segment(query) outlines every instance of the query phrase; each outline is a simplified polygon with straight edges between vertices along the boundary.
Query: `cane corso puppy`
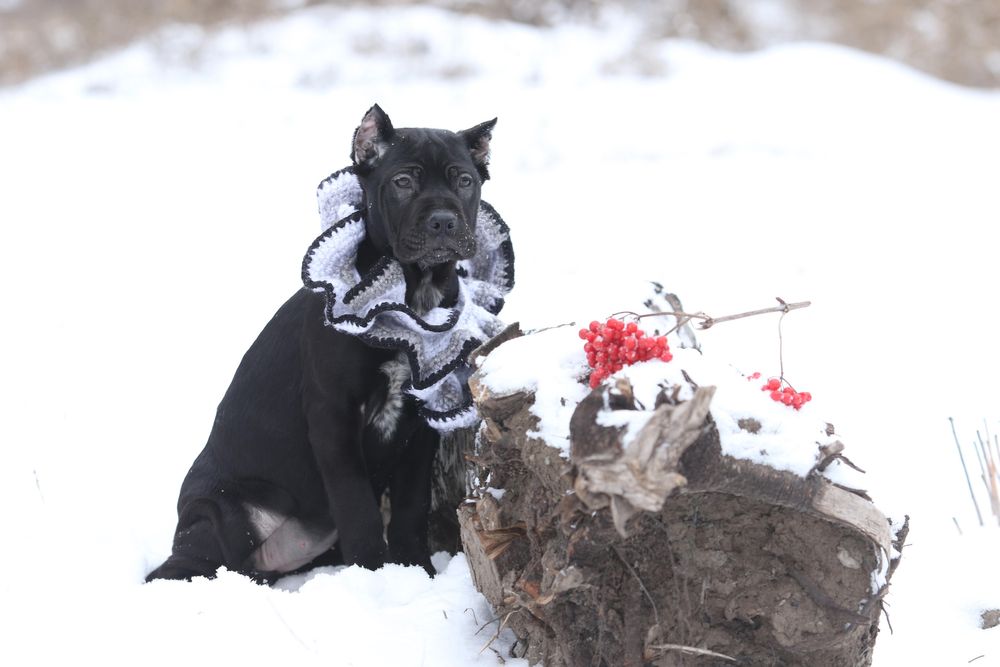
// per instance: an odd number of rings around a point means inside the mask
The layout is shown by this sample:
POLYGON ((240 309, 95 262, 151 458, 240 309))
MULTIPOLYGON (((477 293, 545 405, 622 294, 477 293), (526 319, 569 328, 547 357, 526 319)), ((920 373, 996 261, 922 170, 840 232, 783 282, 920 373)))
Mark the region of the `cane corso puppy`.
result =
MULTIPOLYGON (((269 582, 282 574, 336 559, 375 570, 386 562, 420 565, 433 575, 427 541, 432 463, 440 437, 418 416, 412 401, 389 395, 395 385, 380 369, 397 351, 373 347, 325 324, 323 294, 302 288, 279 309, 244 356, 221 403, 205 448, 194 462, 181 486, 172 555, 146 579, 189 579, 195 576, 213 577, 220 566, 269 582), (388 489, 392 518, 385 529, 379 500, 388 489)), ((377 105, 368 111, 353 136, 352 165, 363 192, 365 237, 357 251, 356 266, 361 274, 386 255, 396 258, 404 270, 406 303, 417 313, 453 305, 458 297, 456 262, 476 253, 475 227, 495 119, 462 132, 417 128, 395 128, 377 105)))

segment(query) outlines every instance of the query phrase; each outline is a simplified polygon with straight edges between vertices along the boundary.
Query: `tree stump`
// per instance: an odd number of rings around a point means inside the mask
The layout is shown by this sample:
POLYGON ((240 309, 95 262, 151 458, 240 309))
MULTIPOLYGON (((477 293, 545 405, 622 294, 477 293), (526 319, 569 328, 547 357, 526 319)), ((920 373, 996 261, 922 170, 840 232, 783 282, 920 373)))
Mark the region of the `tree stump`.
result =
POLYGON ((624 446, 622 428, 600 426, 598 411, 637 409, 627 382, 595 388, 577 407, 570 422, 570 459, 532 434, 537 425, 531 392, 495 395, 475 375, 470 384, 483 419, 475 458, 481 486, 458 510, 462 542, 477 587, 495 608, 500 623, 517 633, 516 655, 547 666, 807 665, 828 667, 870 665, 882 600, 899 557, 906 526, 893 540, 889 522, 863 494, 835 486, 820 473, 839 450, 822 452, 812 473, 804 477, 722 454, 719 437, 708 411, 714 388, 698 387, 689 401, 678 401, 664 389, 647 424, 624 446))

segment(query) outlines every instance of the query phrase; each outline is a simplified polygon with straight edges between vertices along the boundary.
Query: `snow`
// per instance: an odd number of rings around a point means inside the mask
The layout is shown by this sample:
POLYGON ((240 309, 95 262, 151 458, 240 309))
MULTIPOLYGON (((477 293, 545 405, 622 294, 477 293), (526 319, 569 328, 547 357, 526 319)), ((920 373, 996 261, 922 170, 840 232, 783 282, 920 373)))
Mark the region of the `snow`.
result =
MULTIPOLYGON (((296 660, 325 664, 494 665, 492 651, 480 652, 496 625, 474 634, 491 617, 458 556, 433 581, 414 569, 323 571, 291 591, 259 588, 234 574, 191 584, 141 585, 142 577, 168 553, 179 483, 207 435, 215 409, 243 352, 280 303, 298 287, 301 256, 318 231, 315 183, 346 164, 349 137, 364 111, 377 100, 397 125, 465 128, 498 115, 490 180, 483 193, 512 226, 518 281, 502 316, 530 330, 641 308, 653 279, 680 295, 686 307, 718 316, 773 305, 773 297, 814 302, 783 322, 785 376, 815 397, 799 416, 833 422, 878 506, 895 520, 911 514, 910 540, 889 597, 893 635, 883 621, 874 665, 1000 663, 1000 630, 978 630, 977 612, 1000 605, 1000 579, 993 574, 1000 529, 978 527, 946 419, 953 415, 964 447, 980 428, 1000 433, 1000 355, 996 355, 996 174, 1000 172, 1000 95, 941 83, 878 57, 821 44, 797 44, 734 56, 682 41, 643 44, 644 68, 630 64, 641 27, 620 16, 602 28, 521 26, 420 8, 313 8, 277 20, 207 36, 182 25, 83 67, 0 91, 0 218, 5 222, 0 264, 3 293, 0 501, 5 509, 3 662, 67 663, 88 652, 111 664, 296 660)), ((724 323, 698 334, 708 360, 766 376, 778 374, 776 315, 724 323)), ((537 388, 573 400, 573 388, 538 375, 537 388)), ((990 505, 974 479, 984 513, 990 505)))
MULTIPOLYGON (((629 380, 641 409, 636 411, 601 411, 597 421, 603 425, 627 427, 623 442, 627 446, 650 418, 660 386, 678 387, 681 401, 690 398, 693 393, 684 373, 698 385, 717 387, 711 406, 711 415, 718 428, 723 454, 806 476, 817 462, 818 445, 832 445, 839 438, 826 432, 829 421, 823 414, 822 401, 808 403, 799 411, 775 402, 760 387, 766 379, 749 381, 749 375, 696 350, 680 348, 680 342, 670 335, 673 361, 654 360, 626 367, 611 376, 610 383, 620 378, 629 380), (739 420, 753 418, 761 425, 755 434, 740 427, 739 420)), ((586 359, 576 327, 560 327, 540 331, 505 343, 492 352, 482 363, 480 371, 481 382, 496 396, 521 391, 535 392, 531 412, 540 419, 537 431, 529 433, 557 449, 564 458, 569 458, 569 423, 576 406, 589 391, 580 381, 587 375, 586 359)), ((860 487, 861 481, 838 462, 828 470, 837 472, 837 482, 860 487)))
POLYGON ((590 391, 580 382, 585 370, 585 359, 574 327, 559 327, 509 341, 481 361, 479 372, 484 382, 495 395, 505 395, 519 391, 534 392, 535 402, 531 410, 539 419, 537 430, 529 432, 530 436, 539 438, 563 452, 568 452, 569 440, 569 421, 576 406, 590 391), (534 373, 526 374, 525 369, 534 369, 534 373))

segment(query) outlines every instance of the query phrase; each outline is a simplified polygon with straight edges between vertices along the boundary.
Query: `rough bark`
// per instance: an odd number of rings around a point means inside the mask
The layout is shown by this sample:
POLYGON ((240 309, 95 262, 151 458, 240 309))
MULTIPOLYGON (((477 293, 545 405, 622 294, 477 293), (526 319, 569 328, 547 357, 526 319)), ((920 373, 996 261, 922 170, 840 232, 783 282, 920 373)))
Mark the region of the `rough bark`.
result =
POLYGON ((819 452, 817 467, 807 478, 723 455, 708 409, 714 389, 698 388, 690 401, 679 402, 664 393, 646 427, 625 447, 620 430, 597 425, 596 415, 605 405, 631 410, 631 387, 598 388, 578 406, 571 423, 569 458, 529 434, 537 427, 530 393, 495 396, 474 377, 471 385, 484 420, 475 458, 490 487, 506 489, 500 497, 481 492, 459 508, 462 542, 477 586, 495 608, 498 619, 519 636, 515 652, 536 664, 567 667, 635 665, 822 665, 831 667, 869 665, 886 585, 873 592, 873 572, 893 573, 902 543, 893 545, 889 522, 864 496, 831 484, 819 471, 841 450, 819 452))

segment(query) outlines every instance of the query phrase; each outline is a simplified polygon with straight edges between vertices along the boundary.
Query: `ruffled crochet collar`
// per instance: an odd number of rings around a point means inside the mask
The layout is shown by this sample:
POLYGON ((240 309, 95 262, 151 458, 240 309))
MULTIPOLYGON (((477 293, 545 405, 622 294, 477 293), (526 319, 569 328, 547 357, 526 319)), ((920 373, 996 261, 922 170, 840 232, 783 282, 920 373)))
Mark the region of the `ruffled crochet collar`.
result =
POLYGON ((357 250, 366 236, 361 186, 351 167, 334 173, 319 185, 317 194, 323 233, 312 243, 303 260, 302 277, 307 288, 326 294, 325 323, 341 332, 356 336, 373 347, 399 350, 408 363, 410 377, 401 390, 417 399, 421 416, 434 428, 445 431, 474 424, 478 420, 467 384, 471 371, 466 360, 469 353, 504 328, 497 316, 514 281, 514 256, 507 225, 487 202, 480 203, 476 225, 477 255, 457 263, 459 289, 457 302, 453 308, 436 307, 421 315, 405 303, 406 286, 401 264, 391 256, 383 256, 362 275, 356 269, 357 250))

